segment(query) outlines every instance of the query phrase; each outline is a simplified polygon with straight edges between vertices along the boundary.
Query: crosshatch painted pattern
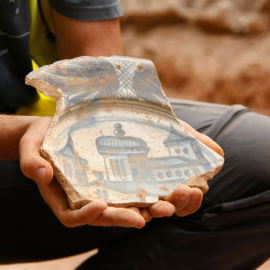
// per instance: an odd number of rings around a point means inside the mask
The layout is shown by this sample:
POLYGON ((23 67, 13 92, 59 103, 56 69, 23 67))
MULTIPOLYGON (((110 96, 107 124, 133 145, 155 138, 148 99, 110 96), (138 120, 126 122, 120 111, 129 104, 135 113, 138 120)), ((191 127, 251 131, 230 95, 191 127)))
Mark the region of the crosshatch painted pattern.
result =
POLYGON ((205 192, 207 188, 206 181, 212 178, 221 168, 224 159, 197 140, 179 124, 162 89, 153 64, 148 60, 125 57, 112 56, 99 58, 83 57, 57 62, 52 65, 43 67, 29 74, 26 80, 27 83, 36 87, 42 92, 54 98, 57 102, 57 113, 43 144, 43 154, 52 163, 58 179, 70 197, 71 205, 76 208, 90 201, 99 199, 114 205, 138 205, 145 206, 156 202, 173 190, 177 185, 186 183, 192 186, 197 186, 205 192))

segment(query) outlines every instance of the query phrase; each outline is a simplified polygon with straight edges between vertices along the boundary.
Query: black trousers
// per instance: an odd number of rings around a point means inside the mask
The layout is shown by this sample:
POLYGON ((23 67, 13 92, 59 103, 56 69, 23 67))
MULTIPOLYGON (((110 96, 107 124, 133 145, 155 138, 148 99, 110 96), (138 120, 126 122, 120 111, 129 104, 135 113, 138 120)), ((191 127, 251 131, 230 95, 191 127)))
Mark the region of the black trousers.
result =
POLYGON ((182 218, 175 216, 168 218, 158 218, 151 221, 142 229, 132 229, 116 227, 101 227, 83 226, 75 228, 65 228, 57 219, 41 197, 37 188, 33 181, 24 177, 20 171, 18 162, 0 162, 0 169, 0 244, 0 263, 11 263, 52 259, 77 254, 99 247, 99 253, 83 263, 78 269, 118 269, 220 269, 254 269, 270 257, 270 118, 252 112, 240 105, 227 106, 181 100, 170 100, 177 117, 185 121, 199 131, 206 134, 216 141, 223 149, 225 153, 225 163, 220 173, 212 180, 208 182, 210 187, 209 191, 204 196, 202 207, 195 214, 182 218))

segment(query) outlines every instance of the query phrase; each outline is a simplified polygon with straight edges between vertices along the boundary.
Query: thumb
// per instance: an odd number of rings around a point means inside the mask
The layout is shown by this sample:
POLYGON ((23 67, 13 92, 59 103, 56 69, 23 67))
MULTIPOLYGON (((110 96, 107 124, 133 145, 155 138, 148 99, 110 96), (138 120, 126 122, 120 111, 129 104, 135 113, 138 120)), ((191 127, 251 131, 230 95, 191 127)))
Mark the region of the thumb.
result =
POLYGON ((21 169, 24 175, 32 179, 38 183, 50 183, 53 177, 53 170, 51 165, 42 157, 41 158, 40 149, 42 144, 46 133, 49 127, 52 118, 46 117, 42 117, 32 123, 27 130, 23 136, 20 141, 20 145, 19 149, 20 153, 20 163, 21 169))

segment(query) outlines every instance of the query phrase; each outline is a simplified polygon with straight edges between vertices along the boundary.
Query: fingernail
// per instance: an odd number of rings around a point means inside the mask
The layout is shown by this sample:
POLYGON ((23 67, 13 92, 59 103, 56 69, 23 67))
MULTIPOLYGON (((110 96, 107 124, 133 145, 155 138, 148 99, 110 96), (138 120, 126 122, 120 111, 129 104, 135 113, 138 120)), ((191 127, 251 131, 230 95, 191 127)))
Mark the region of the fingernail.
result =
POLYGON ((37 171, 37 175, 38 181, 39 179, 42 183, 44 180, 44 178, 46 169, 44 168, 39 168, 37 171))

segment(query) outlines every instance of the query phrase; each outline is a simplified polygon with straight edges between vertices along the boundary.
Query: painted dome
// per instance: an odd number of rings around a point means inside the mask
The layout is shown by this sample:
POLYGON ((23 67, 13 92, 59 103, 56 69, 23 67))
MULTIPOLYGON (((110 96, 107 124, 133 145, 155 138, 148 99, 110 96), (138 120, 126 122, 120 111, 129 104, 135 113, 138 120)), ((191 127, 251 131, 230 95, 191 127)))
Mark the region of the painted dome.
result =
POLYGON ((98 152, 103 155, 110 154, 134 154, 143 153, 147 154, 150 150, 145 141, 139 138, 130 136, 124 136, 125 134, 121 124, 117 123, 114 127, 115 127, 114 134, 117 136, 101 136, 96 139, 96 144, 98 152))

